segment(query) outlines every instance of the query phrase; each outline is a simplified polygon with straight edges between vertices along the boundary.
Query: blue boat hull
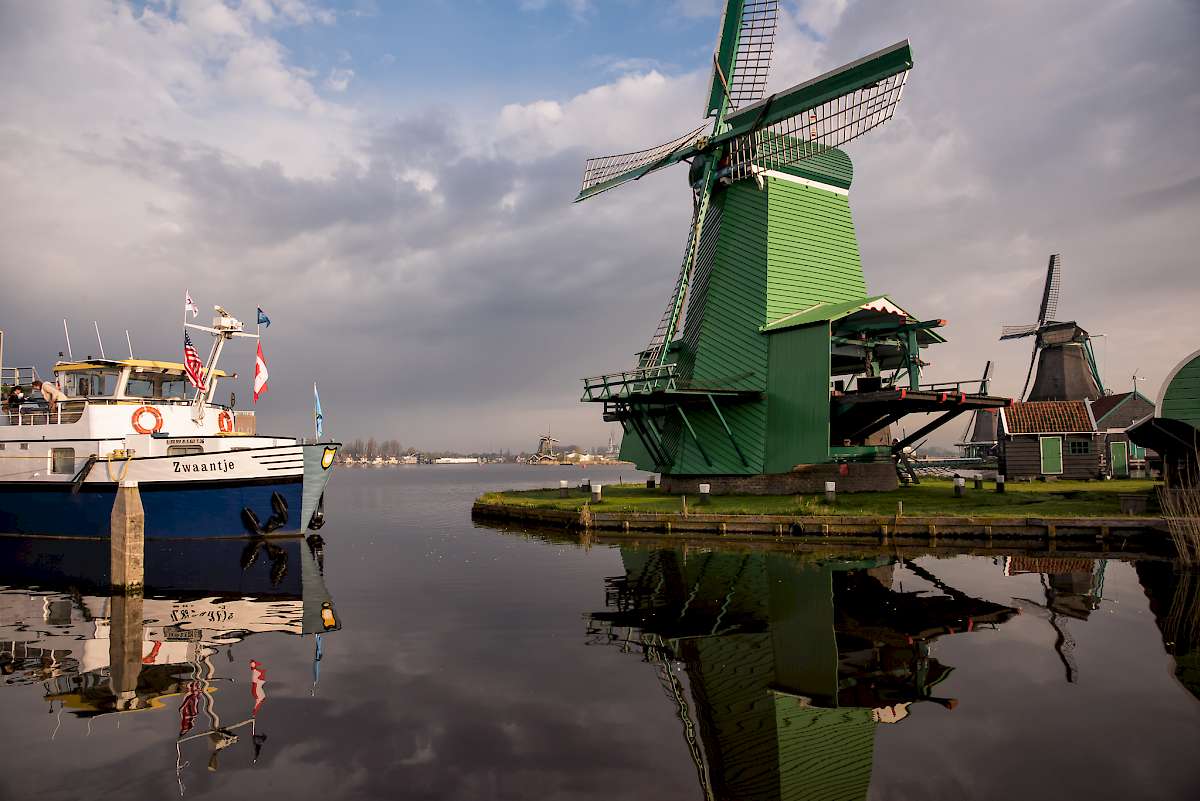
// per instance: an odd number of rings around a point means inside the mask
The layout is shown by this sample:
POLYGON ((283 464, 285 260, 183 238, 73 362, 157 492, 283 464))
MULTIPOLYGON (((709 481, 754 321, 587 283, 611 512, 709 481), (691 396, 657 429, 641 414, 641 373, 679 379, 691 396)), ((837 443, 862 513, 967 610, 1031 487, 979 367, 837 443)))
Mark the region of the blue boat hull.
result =
MULTIPOLYGON (((276 492, 287 505, 287 521, 270 534, 277 535, 295 535, 302 532, 302 475, 283 478, 195 482, 143 483, 140 488, 145 517, 146 538, 179 539, 198 539, 222 537, 244 537, 249 535, 242 516, 243 509, 250 509, 263 524, 275 514, 271 498, 276 492)), ((110 537, 110 517, 115 495, 115 484, 83 485, 78 493, 73 493, 70 483, 0 482, 0 533, 14 534, 106 538, 110 537)))

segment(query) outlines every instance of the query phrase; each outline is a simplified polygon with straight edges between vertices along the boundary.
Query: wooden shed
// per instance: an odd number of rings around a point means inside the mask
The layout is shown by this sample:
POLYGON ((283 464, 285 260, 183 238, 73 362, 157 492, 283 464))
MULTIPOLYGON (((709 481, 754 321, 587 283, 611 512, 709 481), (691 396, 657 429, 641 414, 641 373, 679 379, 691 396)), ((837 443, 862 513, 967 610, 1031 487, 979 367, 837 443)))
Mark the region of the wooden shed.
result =
POLYGON ((1129 431, 1132 442, 1155 450, 1161 456, 1164 478, 1168 487, 1189 488, 1200 486, 1200 349, 1183 359, 1171 372, 1160 391, 1153 415, 1132 426, 1129 431))
POLYGON ((1128 429, 1154 412, 1155 403, 1136 391, 1123 393, 1108 395, 1090 402, 1091 411, 1099 438, 1102 457, 1102 472, 1115 478, 1128 478, 1131 471, 1144 469, 1146 464, 1145 448, 1129 440, 1128 429))
POLYGON ((1091 479, 1100 476, 1100 439, 1087 401, 1082 400, 1015 402, 1000 412, 1000 472, 1011 479, 1045 478, 1050 479, 1091 479))

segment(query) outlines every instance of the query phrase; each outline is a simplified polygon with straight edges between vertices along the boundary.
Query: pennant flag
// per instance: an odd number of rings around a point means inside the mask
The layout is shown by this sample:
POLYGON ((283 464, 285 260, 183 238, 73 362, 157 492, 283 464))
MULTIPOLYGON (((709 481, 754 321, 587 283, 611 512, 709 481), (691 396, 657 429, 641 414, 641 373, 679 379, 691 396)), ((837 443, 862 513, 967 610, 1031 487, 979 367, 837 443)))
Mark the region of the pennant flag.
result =
POLYGON ((323 414, 316 382, 314 382, 314 418, 316 437, 319 438, 323 435, 323 414))
POLYGON ((269 327, 270 323, 270 320, 261 307, 257 307, 257 324, 269 327))
POLYGON ((203 684, 199 681, 190 681, 187 686, 187 690, 179 707, 180 723, 179 737, 185 736, 193 727, 198 714, 203 684))
POLYGON ((267 366, 262 349, 261 342, 259 342, 257 348, 254 378, 253 385, 253 401, 256 403, 260 395, 267 391, 268 373, 267 366))
POLYGON ((256 716, 260 708, 266 699, 265 686, 266 681, 265 670, 265 666, 256 660, 250 660, 251 678, 251 692, 254 705, 251 714, 252 718, 256 716))
POLYGON ((203 365, 186 329, 184 335, 184 346, 183 351, 185 372, 190 384, 200 392, 205 391, 203 372, 203 365))
POLYGON ((185 289, 185 319, 188 312, 190 311, 194 320, 199 315, 199 311, 197 307, 190 296, 190 291, 185 289))

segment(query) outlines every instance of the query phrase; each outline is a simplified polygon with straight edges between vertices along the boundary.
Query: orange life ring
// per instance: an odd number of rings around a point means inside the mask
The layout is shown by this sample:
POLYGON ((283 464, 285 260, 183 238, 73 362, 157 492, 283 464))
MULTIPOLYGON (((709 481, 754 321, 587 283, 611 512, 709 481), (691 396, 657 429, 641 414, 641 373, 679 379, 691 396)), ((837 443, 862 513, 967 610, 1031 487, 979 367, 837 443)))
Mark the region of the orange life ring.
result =
POLYGON ((229 433, 233 431, 234 423, 233 419, 229 412, 223 409, 218 416, 218 426, 221 433, 229 433))
POLYGON ((158 409, 152 406, 144 405, 134 411, 131 419, 132 425, 135 431, 141 434, 150 434, 159 432, 162 428, 163 424, 163 419, 161 414, 158 409), (151 414, 154 419, 153 427, 148 428, 143 426, 140 422, 142 415, 147 413, 151 414))

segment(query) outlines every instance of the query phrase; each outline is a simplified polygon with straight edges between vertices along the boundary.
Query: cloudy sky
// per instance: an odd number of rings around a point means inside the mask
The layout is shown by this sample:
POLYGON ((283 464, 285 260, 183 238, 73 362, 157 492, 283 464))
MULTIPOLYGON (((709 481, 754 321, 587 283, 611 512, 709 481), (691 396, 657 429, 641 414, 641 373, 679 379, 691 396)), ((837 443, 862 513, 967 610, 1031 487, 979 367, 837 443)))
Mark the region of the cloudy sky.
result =
MULTIPOLYGON (((719 14, 716 0, 445 0, 420 3, 180 0, 176 2, 0 2, 0 322, 7 335, 5 363, 49 367, 62 345, 61 318, 70 319, 76 356, 96 351, 91 321, 98 321, 110 355, 122 352, 126 327, 139 357, 178 358, 184 289, 205 309, 217 302, 249 320, 260 304, 274 320, 263 342, 272 375, 260 429, 301 434, 310 426, 310 383, 320 382, 329 432, 344 438, 374 434, 421 448, 530 448, 548 424, 565 440, 598 445, 609 436, 596 407, 578 403, 581 376, 625 368, 652 331, 674 279, 690 209, 682 167, 573 206, 584 157, 644 147, 672 138, 698 122, 719 14)), ((976 377, 987 359, 997 360, 996 391, 1019 393, 1028 357, 1027 344, 996 342, 999 326, 1033 319, 1048 253, 1062 252, 1066 271, 1060 312, 1093 331, 1106 382, 1123 392, 1136 369, 1152 397, 1172 364, 1199 346, 1200 246, 1200 3, 1182 1, 902 3, 841 0, 786 1, 771 86, 777 90, 907 37, 916 61, 897 119, 850 146, 857 173, 851 196, 869 289, 890 294, 920 317, 946 317, 950 342, 930 352, 934 380, 976 377)), ((222 366, 240 371, 237 394, 248 401, 253 348, 234 345, 222 366)))

